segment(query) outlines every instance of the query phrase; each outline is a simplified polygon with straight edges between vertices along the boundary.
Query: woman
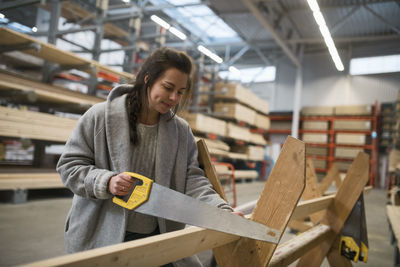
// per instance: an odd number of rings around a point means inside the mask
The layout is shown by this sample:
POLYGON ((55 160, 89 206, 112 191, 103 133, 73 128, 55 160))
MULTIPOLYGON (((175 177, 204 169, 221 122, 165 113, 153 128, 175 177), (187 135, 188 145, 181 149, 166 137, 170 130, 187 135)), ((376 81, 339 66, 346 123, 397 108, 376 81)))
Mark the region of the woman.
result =
MULTIPOLYGON (((64 184, 74 193, 73 203, 67 219, 65 232, 66 248, 69 253, 105 246, 152 235, 182 229, 183 224, 137 213, 123 208, 113 203, 112 199, 115 195, 129 197, 134 184, 133 179, 122 172, 127 171, 136 172, 153 179, 158 183, 223 209, 232 210, 216 193, 198 165, 196 143, 189 126, 184 120, 175 115, 180 105, 188 99, 191 89, 190 75, 192 68, 191 60, 185 53, 166 48, 162 48, 152 53, 143 65, 134 84, 118 86, 111 91, 106 102, 96 104, 81 117, 67 144, 57 166, 57 170, 60 174, 64 184)), ((195 266, 199 261, 191 257, 176 263, 184 263, 188 266, 195 266)))

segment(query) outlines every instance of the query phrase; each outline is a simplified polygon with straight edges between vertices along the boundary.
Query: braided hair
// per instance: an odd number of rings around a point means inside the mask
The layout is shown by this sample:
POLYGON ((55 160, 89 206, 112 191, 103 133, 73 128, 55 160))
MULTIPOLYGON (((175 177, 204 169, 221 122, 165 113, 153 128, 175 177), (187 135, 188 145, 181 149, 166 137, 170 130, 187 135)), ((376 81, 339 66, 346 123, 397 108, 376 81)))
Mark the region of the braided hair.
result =
MULTIPOLYGON (((161 48, 156 50, 147 58, 137 74, 132 91, 127 94, 126 102, 130 131, 130 140, 135 145, 139 143, 137 129, 137 125, 142 107, 148 106, 148 99, 147 97, 150 89, 159 77, 161 77, 167 69, 175 68, 186 74, 190 77, 192 69, 192 62, 189 56, 185 53, 169 48, 161 48)), ((191 91, 191 80, 189 77, 188 81, 187 88, 180 104, 185 105, 190 97, 191 91)), ((172 115, 170 119, 173 118, 180 108, 179 104, 172 109, 172 115)))

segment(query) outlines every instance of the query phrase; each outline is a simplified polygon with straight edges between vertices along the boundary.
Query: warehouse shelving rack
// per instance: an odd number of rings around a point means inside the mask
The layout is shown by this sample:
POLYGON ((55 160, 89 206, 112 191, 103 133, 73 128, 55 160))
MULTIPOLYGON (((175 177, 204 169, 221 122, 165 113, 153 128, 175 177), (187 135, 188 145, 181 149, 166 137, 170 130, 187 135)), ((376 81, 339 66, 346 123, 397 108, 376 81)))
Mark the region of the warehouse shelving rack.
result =
MULTIPOLYGON (((375 184, 375 179, 378 179, 379 173, 378 169, 379 169, 378 163, 379 153, 377 146, 378 142, 377 128, 378 122, 378 106, 377 101, 374 105, 374 111, 372 115, 368 116, 334 115, 336 116, 303 116, 299 119, 302 121, 327 121, 329 126, 327 130, 317 130, 299 129, 299 134, 308 133, 328 134, 328 143, 307 143, 307 147, 315 147, 328 148, 328 156, 308 155, 307 157, 316 159, 327 160, 327 168, 316 168, 316 172, 325 173, 329 170, 334 162, 339 161, 345 161, 350 162, 354 159, 337 157, 334 156, 334 150, 339 147, 346 148, 361 148, 370 151, 370 159, 369 182, 370 186, 375 184), (370 144, 362 145, 340 144, 336 144, 335 137, 337 133, 364 134, 371 137, 371 141, 370 144), (371 130, 339 130, 334 128, 335 120, 367 120, 371 121, 371 130)), ((292 115, 280 115, 278 116, 270 116, 271 121, 292 121, 292 115)), ((274 134, 284 134, 290 135, 292 130, 281 129, 270 129, 267 133, 274 134)))

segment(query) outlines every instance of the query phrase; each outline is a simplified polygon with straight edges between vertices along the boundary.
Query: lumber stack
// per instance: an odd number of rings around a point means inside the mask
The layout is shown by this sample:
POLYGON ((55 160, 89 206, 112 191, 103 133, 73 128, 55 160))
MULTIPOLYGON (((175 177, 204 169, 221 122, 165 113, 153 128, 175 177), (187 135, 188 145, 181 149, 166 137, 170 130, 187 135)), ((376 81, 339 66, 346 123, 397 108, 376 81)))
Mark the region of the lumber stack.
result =
POLYGON ((59 174, 53 171, 54 172, 48 172, 36 173, 38 172, 30 173, 26 172, 12 173, 0 173, 0 190, 14 190, 35 189, 58 188, 63 188, 64 186, 60 178, 59 174))
POLYGON ((24 138, 60 142, 66 142, 68 139, 77 122, 77 120, 67 118, 63 118, 50 114, 31 111, 14 109, 15 108, 0 107, 0 135, 3 136, 24 138))

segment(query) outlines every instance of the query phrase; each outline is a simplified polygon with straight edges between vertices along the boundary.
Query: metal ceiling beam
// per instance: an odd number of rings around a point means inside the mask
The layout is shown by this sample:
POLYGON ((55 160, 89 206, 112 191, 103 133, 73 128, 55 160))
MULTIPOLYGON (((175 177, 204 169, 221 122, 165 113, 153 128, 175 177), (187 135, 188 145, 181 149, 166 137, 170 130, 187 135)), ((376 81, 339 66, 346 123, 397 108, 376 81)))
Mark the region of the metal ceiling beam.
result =
POLYGON ((270 33, 278 44, 293 63, 299 68, 301 68, 301 65, 299 61, 295 55, 290 49, 284 41, 275 30, 272 26, 265 18, 263 15, 255 5, 253 1, 251 0, 242 0, 242 1, 250 10, 253 14, 259 21, 270 33))
POLYGON ((246 45, 247 46, 242 47, 239 52, 237 52, 232 58, 231 57, 227 63, 228 65, 232 65, 233 64, 240 58, 248 51, 250 47, 246 45))
POLYGON ((400 29, 396 26, 389 22, 383 17, 372 9, 367 5, 364 5, 365 10, 366 9, 376 17, 382 22, 388 26, 393 30, 399 34, 400 34, 400 29))
MULTIPOLYGON (((371 0, 365 1, 367 0, 362 0, 360 1, 325 1, 324 3, 320 3, 319 6, 321 11, 323 11, 327 9, 337 8, 341 8, 358 6, 362 6, 366 4, 374 4, 391 3, 395 3, 398 1, 396 0, 371 0)), ((303 5, 305 6, 302 6, 290 8, 289 12, 305 10, 310 10, 307 4, 303 5)), ((273 1, 269 1, 267 2, 281 1, 279 0, 274 0, 273 1)), ((305 0, 304 3, 306 3, 305 0)))
POLYGON ((6 1, 1 1, 1 5, 0 10, 5 10, 9 9, 18 8, 28 5, 32 5, 35 4, 40 3, 40 0, 14 0, 16 1, 12 1, 4 2, 6 1))
MULTIPOLYGON (((336 43, 340 43, 361 42, 380 41, 391 40, 400 39, 400 35, 396 34, 393 34, 389 35, 376 35, 370 36, 348 37, 334 37, 334 42, 336 43)), ((324 43, 324 42, 323 38, 302 38, 298 39, 295 39, 285 40, 286 43, 294 43, 311 44, 315 44, 324 43)))
POLYGON ((338 22, 333 25, 330 30, 331 34, 333 34, 343 26, 347 21, 360 7, 361 6, 355 6, 351 11, 347 13, 344 17, 340 18, 338 22))

